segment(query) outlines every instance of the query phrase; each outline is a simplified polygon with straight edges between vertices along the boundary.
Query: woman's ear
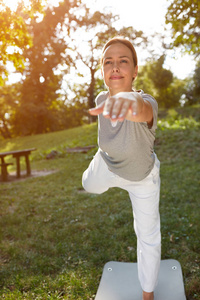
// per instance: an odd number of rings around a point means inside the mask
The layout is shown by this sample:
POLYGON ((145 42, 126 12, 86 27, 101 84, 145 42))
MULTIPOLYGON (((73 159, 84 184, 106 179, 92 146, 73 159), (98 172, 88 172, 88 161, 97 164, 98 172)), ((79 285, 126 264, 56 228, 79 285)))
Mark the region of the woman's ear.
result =
POLYGON ((137 76, 138 72, 138 66, 136 66, 134 70, 133 78, 133 82, 137 76))

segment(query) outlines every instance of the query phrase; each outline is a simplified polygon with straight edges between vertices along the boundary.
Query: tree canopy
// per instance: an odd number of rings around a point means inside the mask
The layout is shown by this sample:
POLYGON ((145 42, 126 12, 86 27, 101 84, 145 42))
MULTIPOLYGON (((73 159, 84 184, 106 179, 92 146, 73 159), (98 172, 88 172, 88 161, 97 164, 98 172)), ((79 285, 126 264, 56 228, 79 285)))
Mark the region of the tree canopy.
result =
POLYGON ((173 42, 172 46, 179 47, 181 46, 184 51, 199 57, 200 51, 200 4, 199 0, 173 0, 169 6, 167 10, 166 17, 166 23, 171 25, 173 42))
POLYGON ((165 108, 176 107, 180 105, 180 100, 182 95, 186 93, 186 82, 175 77, 174 77, 172 72, 164 67, 165 55, 161 55, 158 59, 151 60, 146 63, 140 70, 135 84, 137 89, 143 89, 147 93, 153 95, 158 102, 159 106, 165 108))
POLYGON ((28 30, 28 25, 31 19, 36 18, 40 14, 44 13, 43 9, 42 0, 30 0, 30 6, 26 7, 23 0, 19 2, 16 10, 12 10, 7 6, 5 5, 5 1, 0 0, 0 63, 0 85, 3 85, 4 81, 7 79, 8 73, 6 66, 8 62, 12 62, 16 70, 20 72, 24 69, 25 58, 23 54, 25 50, 32 46, 32 39, 29 31, 28 30))
POLYGON ((73 63, 72 57, 68 54, 69 42, 64 33, 70 33, 71 28, 77 26, 76 17, 71 11, 73 9, 79 9, 77 1, 64 0, 58 7, 46 8, 44 16, 41 22, 37 22, 34 18, 31 22, 29 28, 32 38, 33 45, 24 51, 24 55, 26 59, 26 67, 23 73, 25 77, 21 90, 21 98, 16 111, 15 124, 16 133, 21 135, 34 134, 58 130, 60 122, 57 113, 60 107, 59 96, 59 91, 61 87, 62 76, 55 72, 59 65, 65 66, 65 72, 69 72, 70 67, 73 63), (70 23, 73 18, 73 25, 70 23))

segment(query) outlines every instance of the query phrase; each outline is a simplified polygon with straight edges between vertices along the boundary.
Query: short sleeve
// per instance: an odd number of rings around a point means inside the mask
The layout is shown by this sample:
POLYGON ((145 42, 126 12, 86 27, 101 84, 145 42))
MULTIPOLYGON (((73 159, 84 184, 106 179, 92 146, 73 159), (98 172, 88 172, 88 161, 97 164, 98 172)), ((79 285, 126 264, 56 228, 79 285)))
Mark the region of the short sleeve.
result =
POLYGON ((147 101, 151 104, 153 112, 153 124, 151 128, 152 130, 156 130, 157 126, 158 110, 158 104, 154 97, 150 96, 152 95, 146 94, 142 91, 140 91, 140 93, 143 99, 147 101))
POLYGON ((104 101, 105 101, 109 93, 106 91, 102 91, 102 92, 98 94, 95 100, 96 107, 98 105, 99 105, 104 101))

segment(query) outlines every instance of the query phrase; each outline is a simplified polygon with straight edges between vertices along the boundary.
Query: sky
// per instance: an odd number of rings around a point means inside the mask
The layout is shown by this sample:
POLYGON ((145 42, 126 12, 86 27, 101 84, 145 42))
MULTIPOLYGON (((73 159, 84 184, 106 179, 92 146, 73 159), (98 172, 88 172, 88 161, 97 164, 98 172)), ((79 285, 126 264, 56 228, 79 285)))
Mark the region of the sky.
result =
POLYGON ((161 27, 162 24, 164 24, 164 17, 166 9, 166 5, 167 1, 165 0, 151 0, 153 1, 145 0, 123 0, 119 1, 115 0, 85 0, 85 2, 89 6, 95 10, 101 10, 107 8, 112 10, 113 14, 120 14, 121 24, 125 26, 129 26, 132 25, 135 29, 139 30, 143 30, 148 33, 155 30, 155 28, 161 27))
MULTIPOLYGON (((156 32, 160 33, 164 33, 165 22, 165 15, 169 4, 169 0, 119 0, 121 1, 113 0, 81 0, 84 2, 94 11, 98 10, 103 11, 112 11, 113 14, 119 15, 119 26, 133 26, 134 29, 138 30, 142 30, 147 36, 156 32)), ((165 67, 173 72, 174 75, 181 79, 183 79, 191 74, 195 67, 195 61, 188 55, 184 55, 180 54, 179 48, 174 51, 168 52, 168 54, 165 63, 165 67)), ((144 65, 145 61, 145 53, 138 53, 139 63, 144 65)), ((8 4, 12 5, 17 3, 17 0, 4 0, 8 4)), ((47 0, 55 5, 60 0, 47 0)), ((11 77, 14 82, 17 77, 17 73, 11 77)), ((159 47, 155 40, 155 49, 159 47)), ((169 29, 164 34, 169 34, 169 29)))
MULTIPOLYGON (((115 0, 83 0, 94 10, 112 9, 113 14, 118 14, 120 17, 120 26, 133 26, 134 29, 138 30, 142 30, 147 36, 156 32, 160 33, 164 33, 164 28, 166 27, 165 20, 165 16, 170 0, 123 0, 119 1, 115 0)), ((176 49, 176 51, 171 51, 168 55, 165 62, 165 67, 173 72, 174 75, 181 79, 183 79, 192 73, 195 67, 195 61, 188 55, 181 55, 179 49, 176 49)), ((138 53, 139 61, 144 62, 143 60, 142 53, 138 53)), ((168 33, 169 35, 169 30, 165 31, 166 37, 168 33)), ((155 49, 157 46, 155 43, 155 49)))

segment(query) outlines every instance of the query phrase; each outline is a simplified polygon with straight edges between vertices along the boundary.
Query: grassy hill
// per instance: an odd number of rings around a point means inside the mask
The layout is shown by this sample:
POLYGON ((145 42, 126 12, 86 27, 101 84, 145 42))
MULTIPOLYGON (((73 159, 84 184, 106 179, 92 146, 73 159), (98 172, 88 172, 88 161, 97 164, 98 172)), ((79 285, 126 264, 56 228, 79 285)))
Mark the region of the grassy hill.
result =
MULTIPOLYGON (((104 264, 109 260, 128 261, 136 261, 136 240, 132 225, 133 220, 130 201, 126 192, 119 189, 113 189, 102 195, 95 195, 84 193, 81 186, 81 177, 97 149, 93 149, 86 153, 67 153, 66 148, 71 147, 93 145, 97 145, 97 124, 92 124, 77 128, 48 134, 17 138, 0 142, 0 152, 33 147, 38 149, 31 154, 31 166, 33 171, 39 171, 46 170, 55 172, 47 176, 31 177, 25 180, 0 183, 0 299, 56 299, 85 300, 93 299, 97 289, 104 264), (57 150, 57 154, 54 159, 47 160, 45 156, 53 150, 57 150)), ((156 152, 161 162, 161 195, 160 208, 162 228, 162 259, 177 259, 182 265, 187 300, 200 299, 200 291, 199 282, 200 278, 199 207, 199 113, 197 108, 176 112, 172 110, 161 115, 165 118, 159 119, 156 144, 156 152)), ((14 165, 9 171, 14 171, 14 165)))

